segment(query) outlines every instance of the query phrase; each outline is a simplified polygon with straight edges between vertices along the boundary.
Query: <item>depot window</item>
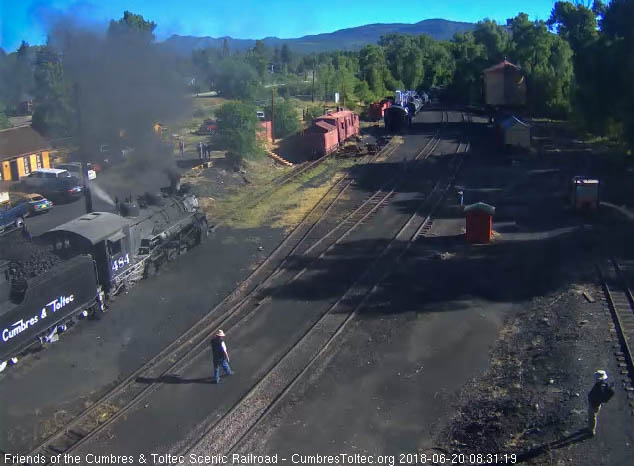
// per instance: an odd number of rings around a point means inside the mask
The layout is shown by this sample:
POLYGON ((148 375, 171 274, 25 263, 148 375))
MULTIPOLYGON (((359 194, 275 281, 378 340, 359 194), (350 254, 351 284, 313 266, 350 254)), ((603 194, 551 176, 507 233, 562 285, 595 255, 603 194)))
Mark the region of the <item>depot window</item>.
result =
POLYGON ((23 157, 22 159, 24 167, 24 172, 26 175, 30 174, 31 170, 30 168, 29 157, 23 157))

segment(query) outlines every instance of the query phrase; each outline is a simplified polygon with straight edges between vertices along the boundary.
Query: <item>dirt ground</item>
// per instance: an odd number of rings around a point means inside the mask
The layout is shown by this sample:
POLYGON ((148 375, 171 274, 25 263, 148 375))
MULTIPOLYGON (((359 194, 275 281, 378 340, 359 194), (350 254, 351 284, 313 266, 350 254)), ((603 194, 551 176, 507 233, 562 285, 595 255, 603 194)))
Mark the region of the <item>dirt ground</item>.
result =
POLYGON ((603 200, 627 207, 632 181, 629 163, 609 153, 605 146, 575 142, 574 135, 546 123, 536 131, 537 150, 530 154, 503 155, 492 143, 492 133, 481 126, 470 131, 473 155, 468 156, 455 185, 464 192, 465 203, 484 201, 496 205, 494 241, 490 245, 469 246, 464 243, 464 220, 456 203, 459 195, 449 195, 428 236, 417 242, 410 257, 382 285, 378 293, 339 342, 235 451, 242 453, 355 453, 394 454, 415 452, 473 454, 460 464, 486 464, 486 454, 509 454, 508 462, 538 465, 626 465, 634 460, 633 398, 614 354, 618 349, 611 319, 594 266, 611 253, 628 260, 634 257, 634 250, 627 241, 633 227, 608 207, 595 216, 585 217, 570 211, 566 200, 569 179, 578 174, 601 178, 603 200), (587 414, 587 397, 596 369, 605 369, 616 386, 616 395, 601 411, 596 438, 583 435, 587 414))
MULTIPOLYGON (((466 384, 455 402, 456 412, 451 422, 438 437, 436 443, 442 451, 473 453, 517 453, 518 461, 536 465, 618 465, 631 464, 634 459, 634 397, 625 388, 629 380, 621 372, 614 354, 619 350, 610 314, 594 266, 611 253, 621 258, 632 258, 632 249, 627 240, 633 226, 608 208, 593 217, 577 217, 565 205, 566 183, 573 175, 581 174, 599 178, 602 184, 602 199, 626 207, 631 206, 633 180, 631 163, 615 154, 604 144, 587 144, 575 138, 574 132, 560 124, 542 124, 535 129, 538 155, 512 157, 511 166, 481 167, 490 175, 480 187, 489 186, 503 174, 508 182, 495 185, 501 190, 485 192, 499 208, 495 218, 499 230, 495 241, 527 240, 538 230, 562 231, 561 227, 586 224, 565 240, 565 247, 574 257, 564 268, 558 263, 560 284, 548 292, 529 300, 520 312, 505 323, 490 354, 488 372, 466 384), (597 436, 590 439, 582 430, 586 426, 587 394, 593 384, 592 374, 598 369, 606 369, 616 387, 616 395, 601 411, 597 436)), ((553 268, 553 258, 544 250, 544 269, 553 268)), ((465 194, 473 198, 481 194, 476 190, 465 194)))

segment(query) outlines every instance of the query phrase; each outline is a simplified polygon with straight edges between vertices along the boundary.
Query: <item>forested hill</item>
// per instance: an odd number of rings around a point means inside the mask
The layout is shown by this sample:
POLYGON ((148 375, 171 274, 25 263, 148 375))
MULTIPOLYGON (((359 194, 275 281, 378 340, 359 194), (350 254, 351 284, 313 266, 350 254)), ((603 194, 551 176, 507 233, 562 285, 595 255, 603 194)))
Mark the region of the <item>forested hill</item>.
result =
MULTIPOLYGON (((471 23, 457 22, 440 19, 427 19, 414 24, 394 23, 379 23, 344 29, 333 32, 290 39, 280 39, 276 37, 269 37, 262 39, 265 45, 272 48, 279 47, 285 43, 295 52, 305 53, 338 50, 358 50, 367 44, 377 42, 383 34, 395 33, 417 35, 426 34, 437 40, 449 40, 457 32, 464 32, 474 29, 475 25, 471 23)), ((210 47, 221 47, 225 38, 202 37, 173 35, 163 43, 173 50, 188 55, 192 50, 210 47)), ((230 50, 240 51, 254 46, 256 40, 226 37, 230 50)))

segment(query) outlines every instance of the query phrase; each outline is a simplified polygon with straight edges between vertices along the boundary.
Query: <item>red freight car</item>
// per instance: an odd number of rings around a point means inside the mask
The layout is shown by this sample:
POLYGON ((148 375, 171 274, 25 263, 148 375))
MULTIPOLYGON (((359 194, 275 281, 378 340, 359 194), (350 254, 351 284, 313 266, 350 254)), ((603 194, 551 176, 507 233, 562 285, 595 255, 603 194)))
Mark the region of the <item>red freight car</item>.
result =
POLYGON ((306 145, 306 150, 311 154, 312 158, 318 158, 331 153, 337 149, 339 145, 337 128, 334 126, 324 121, 316 121, 313 125, 306 130, 304 134, 304 141, 306 145))
POLYGON ((359 118, 354 112, 347 110, 341 110, 317 118, 314 122, 323 121, 337 128, 338 138, 339 144, 343 144, 346 139, 359 134, 359 118))
POLYGON ((305 130, 303 137, 306 151, 311 154, 313 158, 324 156, 333 152, 349 138, 359 134, 359 116, 348 110, 339 110, 339 111, 326 114, 315 119, 310 127, 305 130))
POLYGON ((386 109, 390 107, 392 103, 390 100, 385 99, 380 102, 370 104, 369 113, 370 119, 375 120, 382 120, 384 117, 384 113, 386 109))

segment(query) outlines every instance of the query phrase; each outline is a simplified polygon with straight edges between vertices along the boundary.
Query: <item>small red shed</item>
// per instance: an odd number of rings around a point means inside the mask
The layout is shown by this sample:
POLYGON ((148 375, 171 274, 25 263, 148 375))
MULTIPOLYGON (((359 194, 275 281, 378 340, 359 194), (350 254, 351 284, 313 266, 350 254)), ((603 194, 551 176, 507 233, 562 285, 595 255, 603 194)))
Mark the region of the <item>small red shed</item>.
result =
POLYGON ((271 121, 258 121, 258 125, 256 128, 256 137, 267 142, 272 142, 272 130, 273 130, 271 121))
POLYGON ((464 207, 464 211, 466 218, 466 240, 470 243, 489 243, 492 237, 492 218, 496 208, 483 202, 477 202, 477 203, 464 207))

